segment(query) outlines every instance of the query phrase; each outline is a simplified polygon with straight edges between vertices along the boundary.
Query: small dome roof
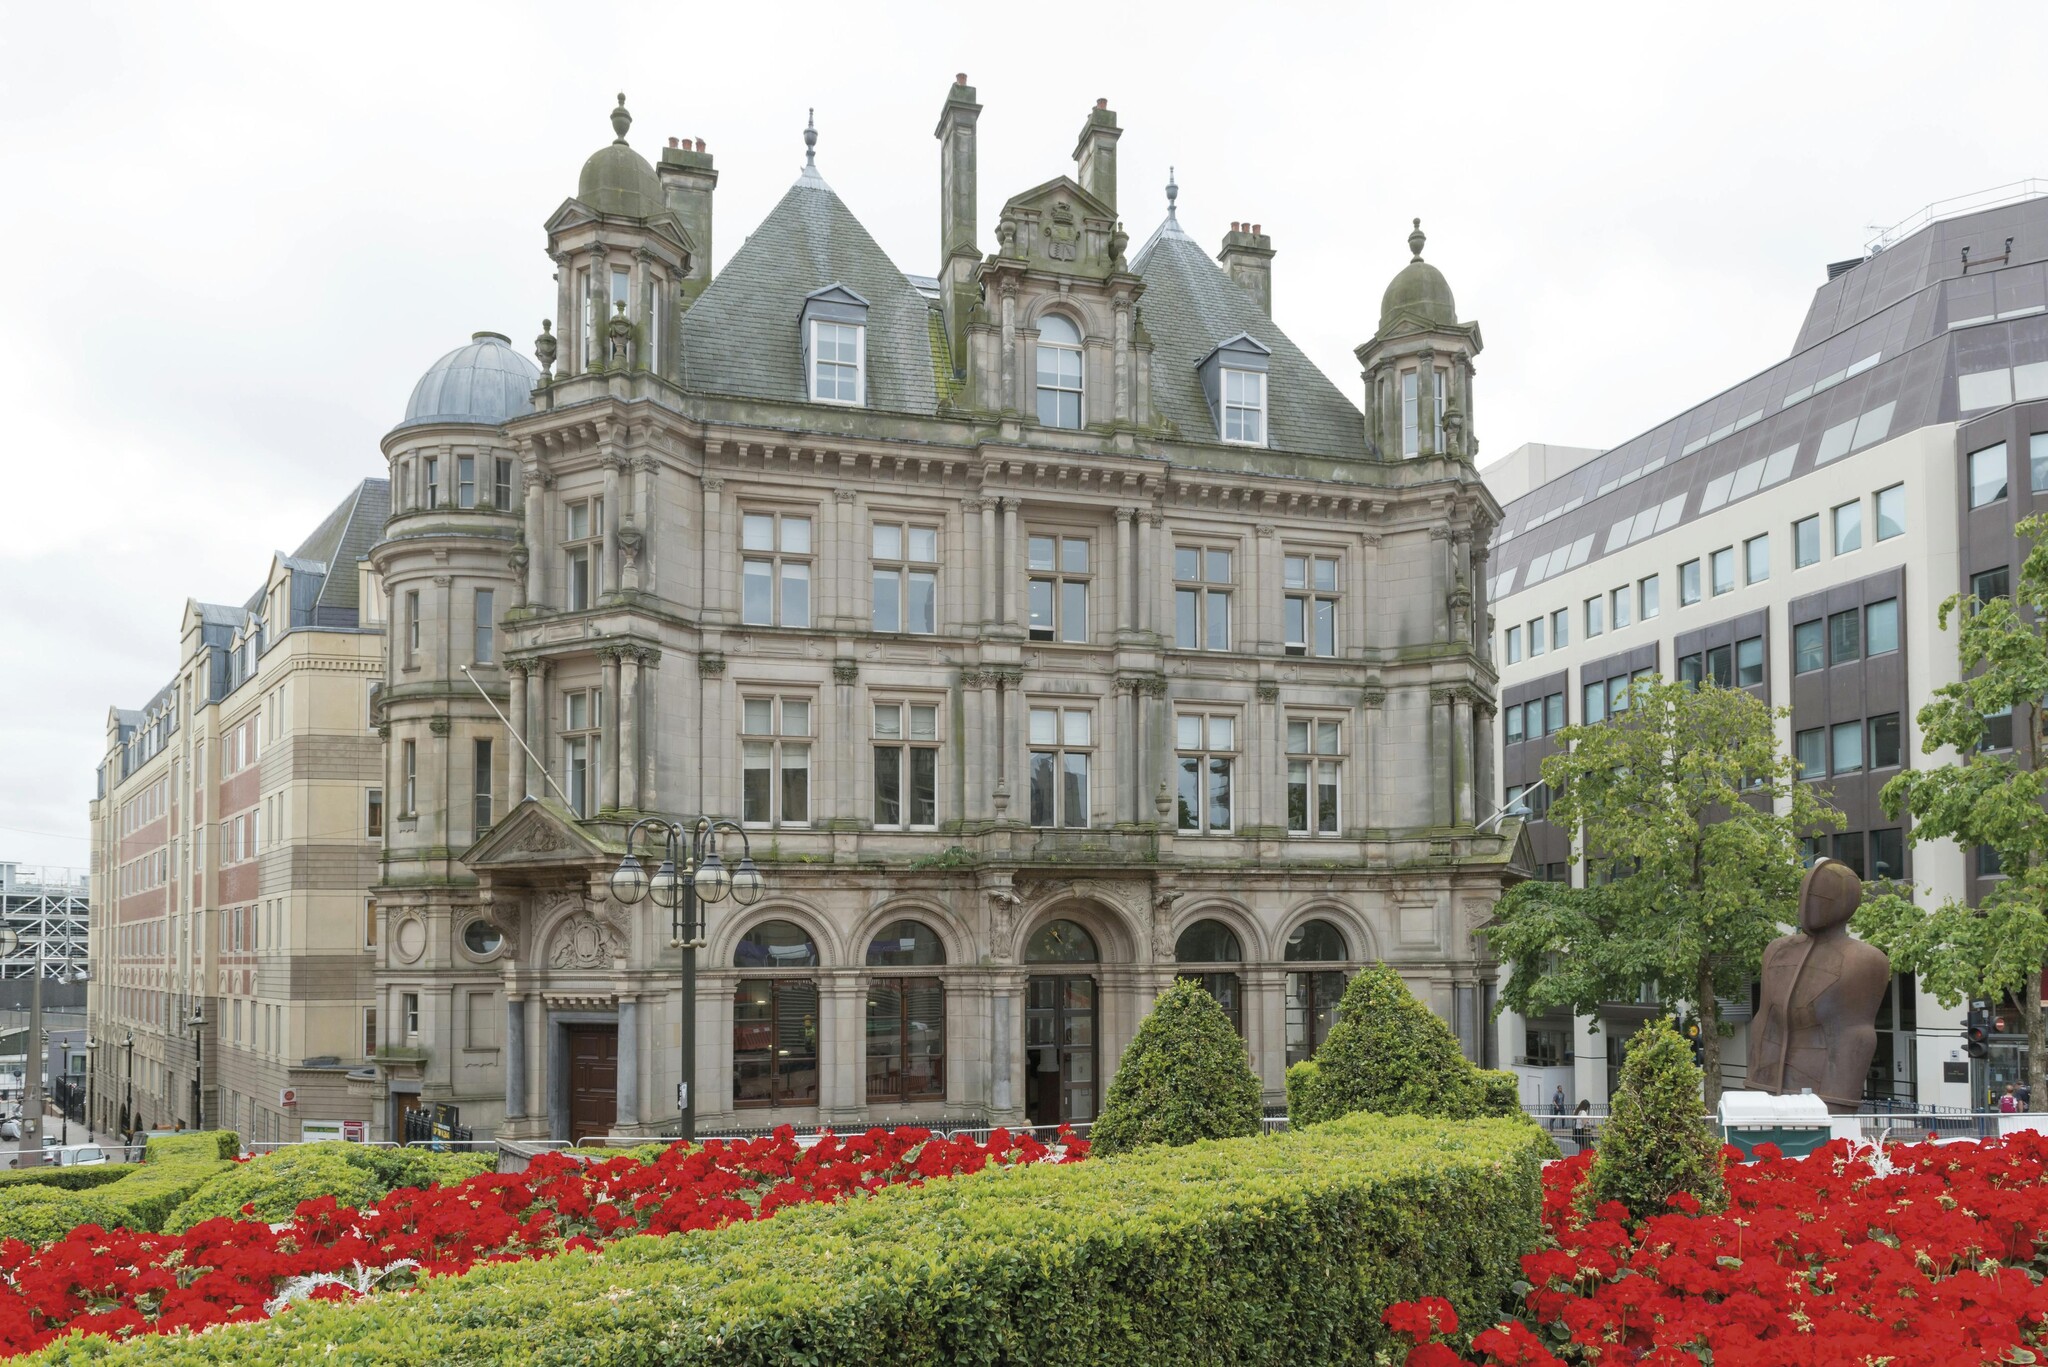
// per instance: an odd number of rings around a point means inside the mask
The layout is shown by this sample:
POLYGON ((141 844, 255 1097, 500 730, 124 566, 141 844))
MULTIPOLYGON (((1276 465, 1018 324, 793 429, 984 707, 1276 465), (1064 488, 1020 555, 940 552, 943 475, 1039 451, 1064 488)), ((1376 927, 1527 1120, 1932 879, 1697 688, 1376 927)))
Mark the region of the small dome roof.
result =
POLYGON ((604 215, 646 219, 665 209, 665 197, 659 178, 649 162, 631 149, 624 139, 632 117, 625 107, 624 93, 610 117, 617 135, 613 142, 592 155, 582 167, 576 199, 604 215))
POLYGON ((1408 240, 1413 258, 1394 278, 1383 295, 1380 328, 1384 332, 1398 312, 1408 312, 1436 324, 1455 325, 1457 318, 1452 292, 1443 274, 1436 268, 1423 261, 1421 251, 1425 238, 1416 219, 1408 240))
POLYGON ((496 426, 531 410, 531 393, 541 375, 537 365, 513 349, 507 336, 490 332, 477 332, 470 343, 448 353, 431 365, 415 386, 399 427, 438 423, 460 423, 496 426))

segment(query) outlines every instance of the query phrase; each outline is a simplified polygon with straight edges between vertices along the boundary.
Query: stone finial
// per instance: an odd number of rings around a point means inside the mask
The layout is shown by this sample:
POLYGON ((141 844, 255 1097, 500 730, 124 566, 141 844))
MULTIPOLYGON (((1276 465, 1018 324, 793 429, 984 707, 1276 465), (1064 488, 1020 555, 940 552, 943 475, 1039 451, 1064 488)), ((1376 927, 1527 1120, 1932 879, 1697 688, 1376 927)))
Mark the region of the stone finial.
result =
POLYGON ((804 140, 806 147, 806 169, 815 170, 815 148, 819 137, 815 125, 815 109, 811 108, 808 112, 807 128, 804 133, 804 140))
POLYGON ((632 123, 632 117, 625 104, 626 98, 622 91, 618 96, 618 106, 610 113, 610 119, 615 132, 615 142, 622 145, 626 143, 626 134, 632 123))
POLYGON ((543 384, 551 379, 552 369, 558 354, 558 343, 551 331, 551 320, 543 319, 541 332, 534 340, 534 352, 540 364, 543 384))
POLYGON ((1413 220, 1413 228, 1407 240, 1411 250, 1413 261, 1422 261, 1422 249, 1426 240, 1425 235, 1420 228, 1420 222, 1419 217, 1413 220))
POLYGON ((1166 192, 1169 218, 1177 221, 1177 204, 1178 188, 1175 178, 1175 169, 1170 166, 1169 171, 1169 180, 1166 186, 1166 192))

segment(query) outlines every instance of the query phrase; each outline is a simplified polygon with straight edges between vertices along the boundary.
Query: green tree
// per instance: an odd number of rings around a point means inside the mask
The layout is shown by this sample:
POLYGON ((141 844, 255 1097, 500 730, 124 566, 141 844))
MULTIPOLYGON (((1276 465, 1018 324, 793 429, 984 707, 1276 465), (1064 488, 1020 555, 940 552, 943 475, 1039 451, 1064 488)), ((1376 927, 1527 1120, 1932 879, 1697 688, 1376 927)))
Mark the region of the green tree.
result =
POLYGON ((1393 967, 1379 962, 1362 969, 1347 986, 1339 1008, 1339 1018, 1313 1059, 1293 1066, 1288 1075, 1290 1125, 1309 1125, 1359 1111, 1444 1117, 1458 1119, 1521 1114, 1513 1077, 1477 1068, 1464 1057, 1458 1041, 1440 1017, 1413 995, 1393 967))
POLYGON ((1983 846, 1995 851, 2002 879, 1989 884, 1976 908, 1954 897, 1929 911, 1898 890, 1865 900, 1852 927, 1888 953, 1895 970, 1916 973, 1922 986, 1948 1007, 1967 997, 1996 998, 2009 991, 2019 1000, 2029 1042, 2028 1065, 2034 1111, 2048 1109, 2048 1030, 2039 993, 2040 975, 2048 965, 2048 819, 2044 819, 2044 697, 2048 688, 2048 516, 2034 515, 2019 523, 2018 534, 2029 544, 2014 593, 1980 603, 1969 594, 1952 595, 1938 610, 1942 630, 1955 621, 1961 681, 1940 686, 1917 714, 1923 754, 1949 753, 1949 761, 1933 768, 1904 770, 1880 794, 1885 812, 1894 819, 1911 812, 1911 841, 1953 840, 1968 852, 1983 846), (2012 751, 1985 752, 1986 718, 2009 710, 2018 731, 2012 751))
POLYGON ((1630 1037, 1611 1115, 1601 1132, 1594 1162, 1588 1175, 1587 1201, 1594 1206, 1609 1200, 1620 1201, 1638 1221, 1668 1212, 1673 1194, 1688 1192, 1707 1210, 1719 1209, 1726 1199, 1718 1140, 1701 1119, 1702 1070, 1692 1061, 1690 1047, 1668 1020, 1656 1019, 1630 1037))
POLYGON ((1249 1066, 1244 1043, 1215 999, 1197 982, 1181 979, 1160 996, 1125 1050, 1090 1134, 1092 1152, 1103 1157, 1147 1145, 1186 1145, 1202 1139, 1250 1136, 1261 1133, 1261 1088, 1249 1066))
POLYGON ((1560 734, 1564 750, 1543 762, 1543 779, 1553 797, 1549 820, 1582 836, 1571 861, 1588 865, 1588 888, 1534 882, 1518 885, 1501 899, 1486 932, 1490 947, 1512 970, 1501 1004, 1529 1016, 1560 1009, 1591 1016, 1604 1001, 1633 1000, 1647 983, 1667 1001, 1690 1000, 1701 1027, 1707 1110, 1719 1105, 1721 1044, 1718 998, 1745 998, 1767 945, 1793 920, 1803 865, 1800 837, 1821 827, 1839 829, 1843 819, 1797 778, 1797 764, 1777 743, 1776 721, 1783 716, 1744 690, 1650 680, 1636 682, 1626 705, 1602 723, 1566 727, 1560 734))

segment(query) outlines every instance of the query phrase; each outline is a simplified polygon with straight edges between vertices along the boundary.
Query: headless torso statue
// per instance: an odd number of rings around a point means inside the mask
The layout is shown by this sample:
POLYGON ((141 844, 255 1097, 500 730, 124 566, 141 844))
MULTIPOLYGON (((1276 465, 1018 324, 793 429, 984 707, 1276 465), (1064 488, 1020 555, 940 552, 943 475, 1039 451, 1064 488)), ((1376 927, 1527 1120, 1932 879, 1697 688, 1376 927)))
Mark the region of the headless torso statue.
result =
POLYGON ((1748 1089, 1782 1095, 1813 1091, 1834 1113, 1857 1110, 1876 1045, 1875 1017, 1892 974, 1885 953, 1849 935, 1847 924, 1860 902, 1862 885, 1854 871, 1840 862, 1822 858, 1805 874, 1799 893, 1799 934, 1782 937, 1768 945, 1763 957, 1760 1006, 1749 1032, 1748 1089))

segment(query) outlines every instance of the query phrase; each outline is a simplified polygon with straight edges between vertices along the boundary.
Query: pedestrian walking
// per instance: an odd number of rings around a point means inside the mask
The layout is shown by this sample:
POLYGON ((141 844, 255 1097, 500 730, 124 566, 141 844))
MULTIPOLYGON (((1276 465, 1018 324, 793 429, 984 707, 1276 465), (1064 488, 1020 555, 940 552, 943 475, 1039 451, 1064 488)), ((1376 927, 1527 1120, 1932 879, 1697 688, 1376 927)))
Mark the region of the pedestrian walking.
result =
POLYGON ((2004 1093, 1999 1099, 1998 1108, 2001 1113, 2008 1114, 2017 1113, 2020 1109, 2020 1102, 2013 1084, 2007 1084, 2004 1093))
POLYGON ((1554 1131, 1562 1128, 1562 1122, 1567 1114, 1568 1106, 1564 1091, 1560 1083, 1555 1089, 1551 1102, 1551 1113, 1552 1119, 1550 1128, 1554 1131))
POLYGON ((1573 1128, 1572 1135, 1576 1148, 1582 1152, 1591 1146, 1593 1138, 1593 1127, 1589 1100, 1582 1099, 1578 1104, 1573 1116, 1573 1128))

